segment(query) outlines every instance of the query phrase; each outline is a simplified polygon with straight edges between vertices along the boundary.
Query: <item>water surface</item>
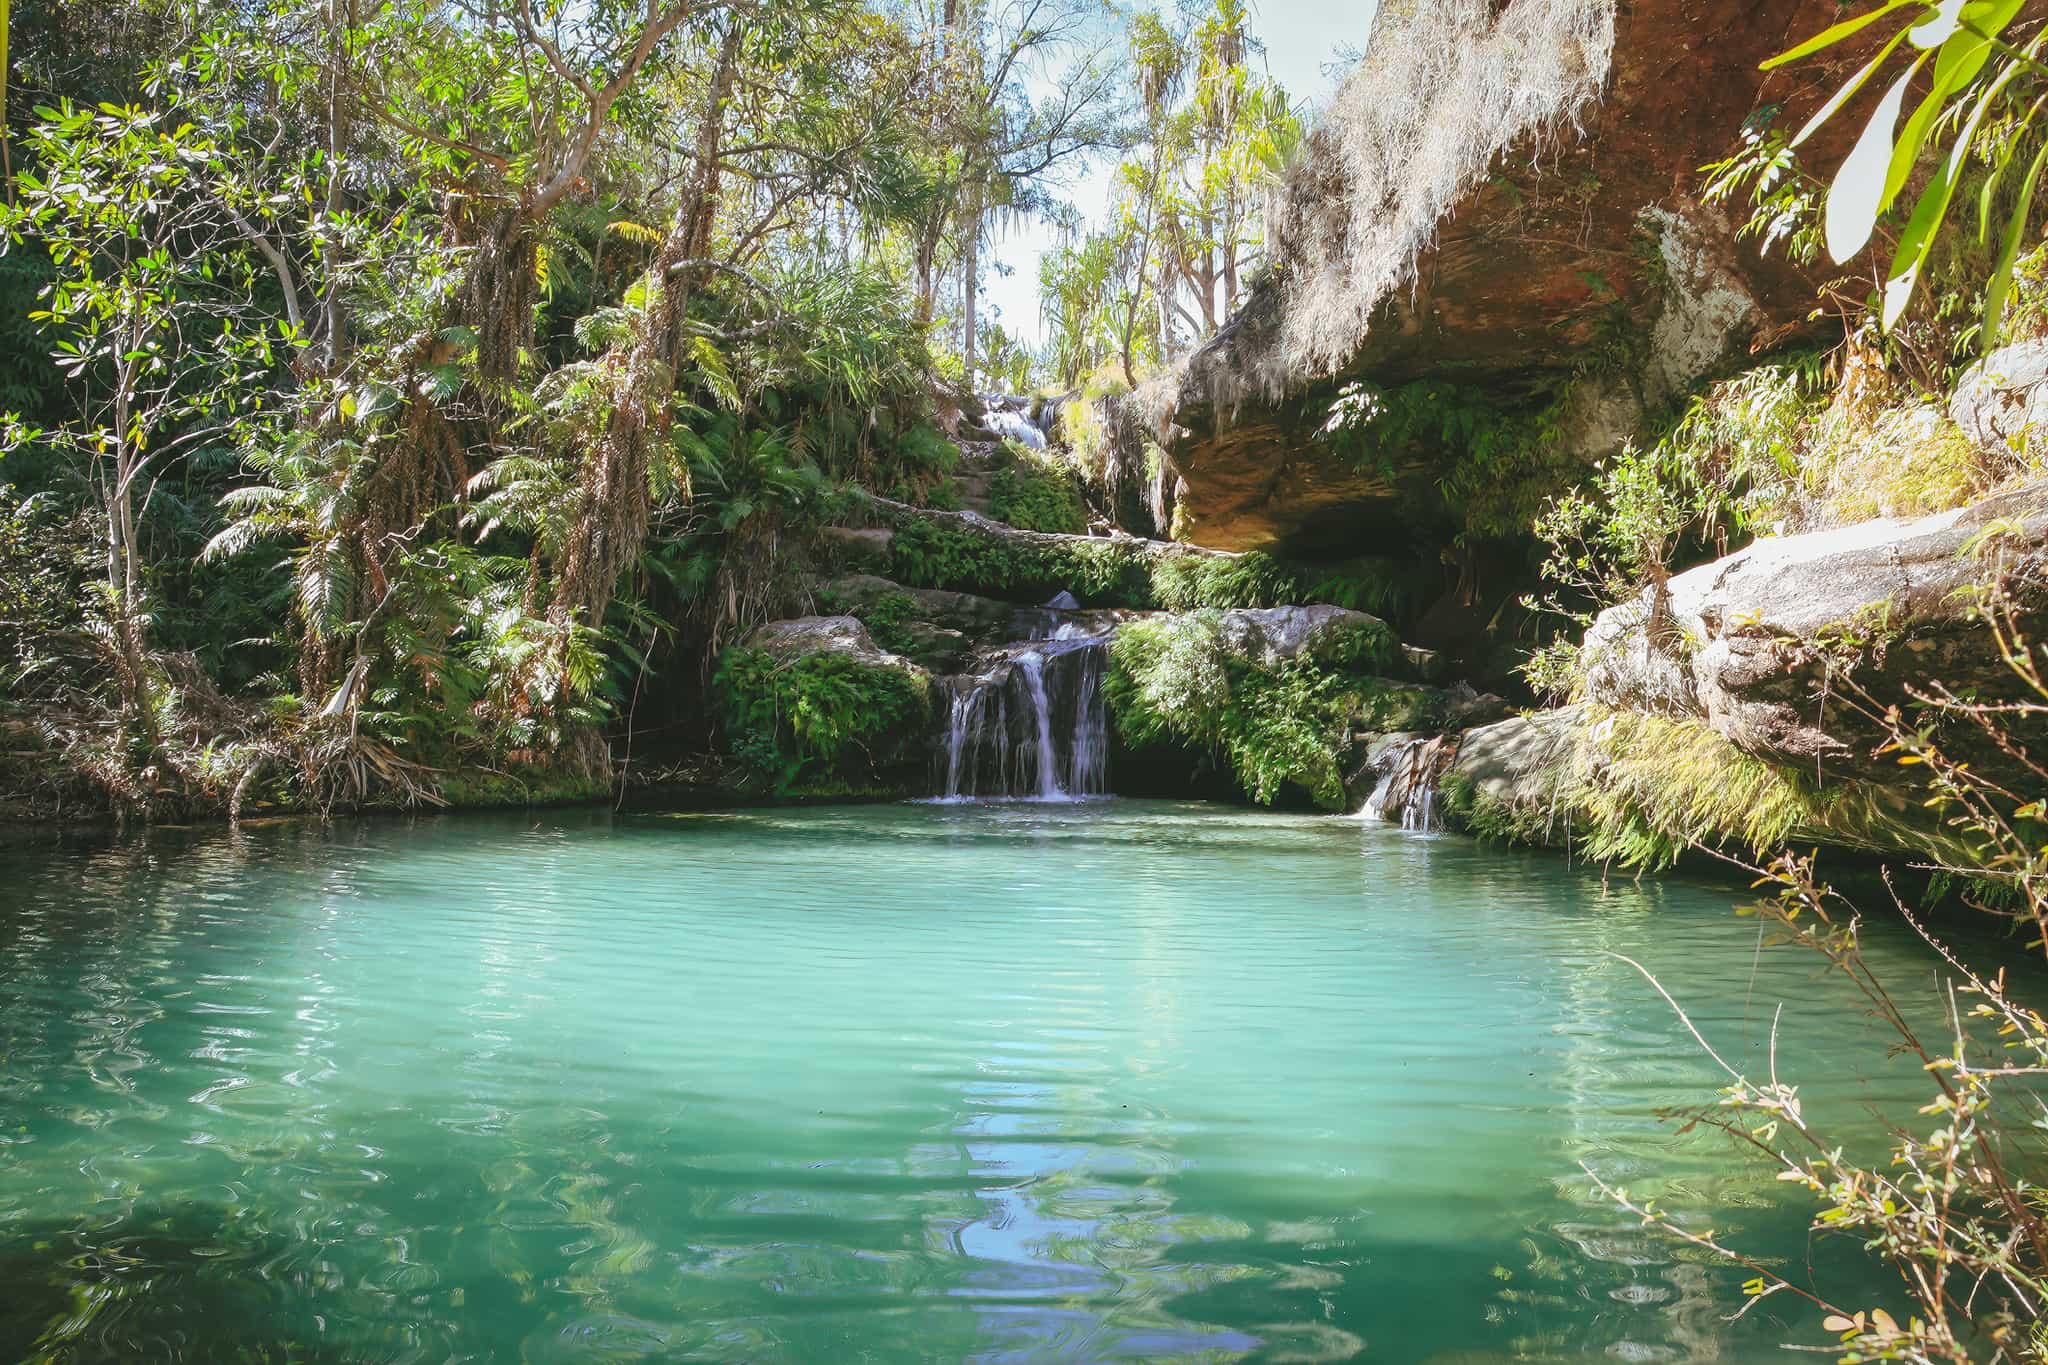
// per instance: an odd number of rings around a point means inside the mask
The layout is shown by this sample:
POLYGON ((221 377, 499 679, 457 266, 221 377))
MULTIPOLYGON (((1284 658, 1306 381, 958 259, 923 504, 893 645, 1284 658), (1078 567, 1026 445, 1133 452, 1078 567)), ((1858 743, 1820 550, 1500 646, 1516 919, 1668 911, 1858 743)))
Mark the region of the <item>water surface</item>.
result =
MULTIPOLYGON (((1842 986, 1730 913, 1739 885, 1610 882, 1561 862, 1339 821, 1157 803, 923 805, 682 816, 468 817, 151 839, 103 849, 0 848, 0 1359, 632 1361, 1783 1360, 1778 1342, 1821 1335, 1786 1294, 1730 1325, 1742 1278, 1653 1235, 1592 1191, 1581 1162, 1805 1273, 1808 1261, 1875 1285, 1842 1254, 1809 1244, 1798 1199, 1713 1135, 1675 1136, 1657 1110, 1711 1100, 1720 1077, 1619 951, 1655 971, 1729 1059, 1761 1069, 1772 1016, 1783 1005, 1779 1068, 1807 1081, 1808 1105, 1867 1131, 1914 1093, 1910 1069, 1870 1069, 1884 1042, 1842 986)), ((1927 978, 1901 940, 1879 945, 1910 986, 1927 978)))

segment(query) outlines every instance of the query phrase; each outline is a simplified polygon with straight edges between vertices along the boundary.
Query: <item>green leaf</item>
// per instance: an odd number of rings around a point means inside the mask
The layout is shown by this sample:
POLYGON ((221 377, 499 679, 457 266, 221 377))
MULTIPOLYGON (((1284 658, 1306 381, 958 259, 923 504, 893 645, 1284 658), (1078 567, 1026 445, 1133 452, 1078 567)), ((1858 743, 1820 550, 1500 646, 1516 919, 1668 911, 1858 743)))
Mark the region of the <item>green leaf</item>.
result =
POLYGON ((1970 112, 1938 174, 1923 191, 1895 252, 1884 290, 1880 326, 1887 333, 1905 311, 1960 180, 1972 141, 1990 107, 2019 68, 2013 63, 1988 84, 1970 112))
MULTIPOLYGON (((1996 48, 1986 37, 1957 28, 1938 50, 1930 88, 1901 132, 1890 163, 1879 212, 1889 207, 1910 177, 1928 133, 1952 94, 1967 87, 1978 75, 1996 48)), ((1964 18, 1990 35, 2001 31, 2015 16, 2025 0, 1976 0, 1964 8, 1964 18)))
POLYGON ((2010 25, 2024 5, 2025 0, 1972 0, 1963 10, 1962 19, 1969 25, 1968 29, 1959 28, 1944 44, 1937 59, 1936 80, 1945 79, 1951 89, 1960 89, 1974 79, 1997 49, 1994 40, 2010 25))
POLYGON ((1917 161, 1927 135, 1951 91, 1951 87, 1943 83, 1938 63, 1933 87, 1922 100, 1901 130, 1891 156, 1878 209, 1880 213, 1893 202, 1909 177, 1917 161))
POLYGON ((1848 262, 1867 242, 1883 205, 1883 195, 1893 148, 1893 134, 1908 86, 1926 57, 1916 59, 1890 87, 1872 113, 1858 141, 1837 172, 1826 199, 1824 225, 1826 244, 1831 258, 1838 264, 1848 262))
POLYGON ((1842 85, 1823 107, 1801 128, 1788 145, 1795 149, 1804 143, 1854 96, 1903 41, 1906 31, 1902 29, 1867 63, 1842 85))
POLYGON ((1870 12, 1838 23, 1784 52, 1761 63, 1759 69, 1768 70, 1796 61, 1835 44, 1899 9, 1924 0, 1889 0, 1886 4, 1870 12))
POLYGON ((1987 283, 1979 345, 1981 350, 1988 353, 1997 343, 2001 332, 2014 263, 2033 207, 2034 194, 2045 164, 2048 164, 2048 143, 2044 143, 2034 156, 2021 186, 2018 201, 2006 225, 1997 263, 1987 283))

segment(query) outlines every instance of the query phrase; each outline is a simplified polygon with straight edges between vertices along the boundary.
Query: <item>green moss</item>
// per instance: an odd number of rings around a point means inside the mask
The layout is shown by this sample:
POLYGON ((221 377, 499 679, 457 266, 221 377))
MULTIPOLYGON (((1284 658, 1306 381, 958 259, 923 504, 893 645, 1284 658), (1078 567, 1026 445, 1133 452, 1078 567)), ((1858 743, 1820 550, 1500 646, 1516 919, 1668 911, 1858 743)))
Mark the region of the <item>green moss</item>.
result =
POLYGON ((711 685, 727 748, 777 792, 887 788, 901 791, 919 757, 930 714, 929 683, 925 675, 900 667, 874 665, 848 654, 820 651, 782 659, 762 649, 734 647, 723 654, 711 685))
POLYGON ((530 767, 512 771, 495 771, 469 768, 459 769, 440 780, 438 793, 449 806, 464 808, 517 807, 535 805, 564 804, 600 800, 610 796, 610 786, 585 774, 539 767, 530 767))
POLYGON ((996 473, 991 486, 991 510, 995 518, 1019 529, 1077 535, 1087 532, 1088 512, 1078 477, 1071 468, 1059 459, 1012 444, 1007 446, 1010 461, 996 473))
POLYGON ((1913 827, 1909 812, 1867 782, 1820 785, 1802 774, 1746 754, 1701 721, 1624 712, 1590 713, 1554 777, 1553 799, 1526 810, 1492 798, 1455 770, 1440 783, 1441 808, 1450 822, 1486 840, 1539 845, 1567 843, 1585 858, 1650 871, 1670 866, 1691 848, 1719 849, 1751 857, 1765 857, 1801 839, 1872 849, 1925 847, 1933 831, 1913 827))
POLYGON ((1781 770, 1738 751, 1721 736, 1699 723, 1617 712, 1593 728, 1575 765, 1574 803, 1585 815, 1584 853, 1597 860, 1653 869, 1671 865, 1689 846, 1731 844, 1757 854, 1778 847, 1796 829, 1818 825, 1819 811, 1804 785, 1781 770))

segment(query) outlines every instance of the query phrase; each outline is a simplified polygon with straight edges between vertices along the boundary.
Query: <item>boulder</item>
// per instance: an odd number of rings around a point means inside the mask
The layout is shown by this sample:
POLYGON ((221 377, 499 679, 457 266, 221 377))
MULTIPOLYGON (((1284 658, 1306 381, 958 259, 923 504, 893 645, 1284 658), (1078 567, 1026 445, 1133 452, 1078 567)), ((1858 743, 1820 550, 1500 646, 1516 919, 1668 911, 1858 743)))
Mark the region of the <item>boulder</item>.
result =
POLYGON ((1443 781, 1447 817, 1467 827, 1541 843, 1564 842, 1572 810, 1573 755, 1586 722, 1586 707, 1572 706, 1515 716, 1464 732, 1443 781))
MULTIPOLYGON (((1973 609, 1982 567, 1968 550, 1987 529, 2003 528, 2019 625, 2032 639, 2048 621, 2048 482, 2036 480, 1953 511, 1909 521, 1877 520, 1829 531, 1761 539, 1748 548, 1669 579, 1660 602, 1655 589, 1602 613, 1588 632, 1581 658, 1589 698, 1611 708, 1702 719, 1742 751, 1822 777, 1872 776, 1895 769, 1872 754, 1885 733, 1871 711, 1911 702, 1914 690, 1937 684, 1990 697, 2009 695, 2017 682, 1973 609)), ((1999 772, 2011 761, 1994 747, 1957 733, 1958 756, 1999 772)))
POLYGON ((887 570, 894 531, 887 527, 824 526, 818 532, 827 561, 838 567, 858 571, 887 570))
POLYGON ((891 598, 908 598, 917 619, 957 633, 977 644, 988 644, 1012 637, 1017 604, 975 594, 905 586, 874 574, 847 574, 822 582, 819 595, 834 606, 860 615, 891 598))
MULTIPOLYGON (((2027 449, 2030 430, 2048 418, 2048 340, 2034 340, 2003 347, 1972 366, 1959 381, 1948 406, 1951 418, 1980 450, 1995 457, 2008 458, 2027 449)), ((2041 425, 2040 442, 2048 446, 2048 425, 2041 425)))
POLYGON ((1375 616, 1330 605, 1229 609, 1217 613, 1223 642, 1236 654, 1269 667, 1298 658, 1334 661, 1361 659, 1387 663, 1401 657, 1391 631, 1375 616))
POLYGON ((874 642, 863 623, 853 616, 809 616, 768 622, 751 631, 742 642, 744 647, 762 650, 782 662, 822 652, 846 656, 862 664, 879 668, 899 669, 923 677, 926 671, 908 659, 884 650, 874 642))

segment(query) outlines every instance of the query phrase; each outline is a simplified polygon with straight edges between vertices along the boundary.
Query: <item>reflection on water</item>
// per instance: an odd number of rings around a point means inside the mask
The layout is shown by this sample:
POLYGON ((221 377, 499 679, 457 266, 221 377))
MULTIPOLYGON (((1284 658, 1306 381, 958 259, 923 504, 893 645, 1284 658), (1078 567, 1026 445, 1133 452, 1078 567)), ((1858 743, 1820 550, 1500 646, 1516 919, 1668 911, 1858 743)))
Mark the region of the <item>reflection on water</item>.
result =
POLYGON ((1808 1246, 1803 1207, 1713 1137, 1675 1137, 1656 1112, 1711 1097, 1717 1076, 1617 950, 1645 961, 1728 1057, 1759 1060, 1782 1002, 1781 1068, 1807 1078, 1808 1107, 1878 1134, 1877 1110, 1908 1112, 1911 1070, 1854 1083, 1882 1044, 1842 988, 1726 911, 1738 892, 1703 884, 1617 885, 1552 861, 1329 820, 1123 801, 1085 806, 918 806, 668 817, 467 818, 150 839, 98 850, 0 849, 0 1284, 0 1357, 57 1360, 1269 1360, 1759 1360, 1817 1327, 1781 1295, 1732 1325, 1742 1277, 1670 1246, 1597 1198, 1578 1164, 1793 1265, 1866 1276, 1845 1250, 1808 1246))

